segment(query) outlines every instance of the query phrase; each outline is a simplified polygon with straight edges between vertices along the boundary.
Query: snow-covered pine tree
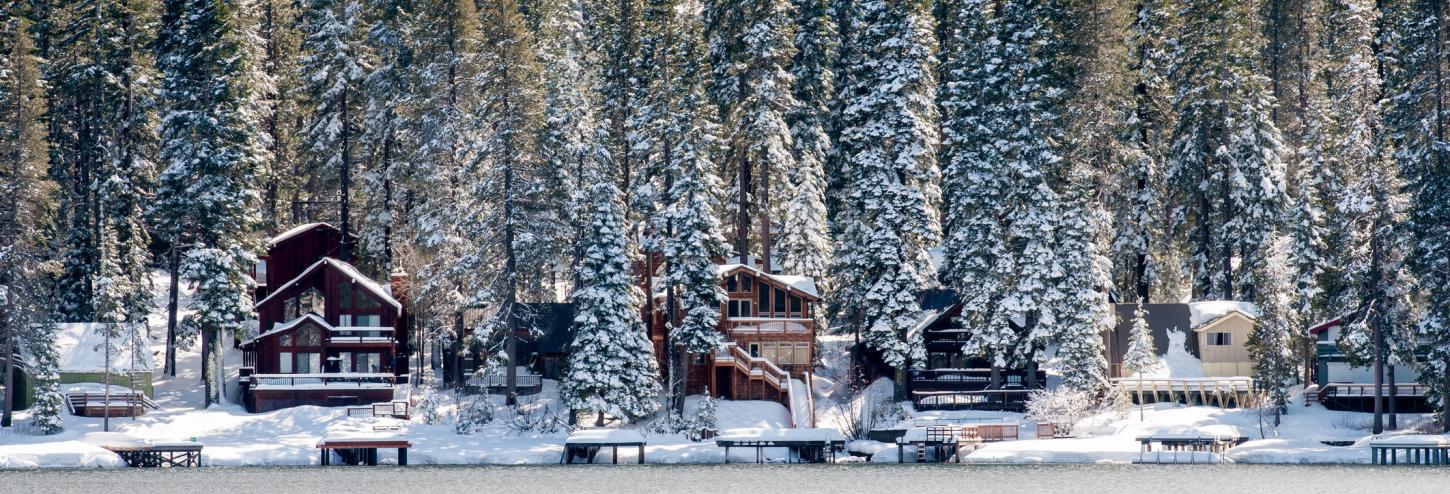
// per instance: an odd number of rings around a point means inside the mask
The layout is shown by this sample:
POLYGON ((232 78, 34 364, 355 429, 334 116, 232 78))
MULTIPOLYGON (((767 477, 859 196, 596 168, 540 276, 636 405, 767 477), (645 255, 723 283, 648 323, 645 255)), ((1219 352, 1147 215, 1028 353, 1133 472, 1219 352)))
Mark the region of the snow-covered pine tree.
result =
POLYGON ((1283 169, 1278 131, 1270 119, 1273 100, 1267 78, 1256 72, 1262 34, 1253 27, 1253 4, 1226 0, 1188 0, 1179 14, 1183 24, 1176 41, 1171 71, 1174 86, 1173 107, 1179 118, 1171 135, 1170 155, 1165 171, 1171 197, 1174 234, 1188 242, 1193 283, 1193 297, 1208 299, 1252 299, 1254 290, 1251 273, 1264 259, 1272 232, 1280 223, 1283 189, 1283 169))
POLYGON ((181 266, 181 278, 197 287, 191 307, 197 311, 177 326, 182 340, 200 334, 203 347, 204 406, 221 402, 221 339, 223 335, 244 336, 245 321, 251 318, 251 268, 255 263, 248 240, 255 227, 258 196, 254 189, 257 157, 265 153, 255 112, 251 111, 250 71, 238 27, 237 2, 224 0, 168 0, 158 36, 158 66, 162 69, 161 96, 164 110, 161 129, 161 174, 154 208, 160 230, 192 246, 181 266))
POLYGON ((303 36, 299 69, 304 76, 305 86, 303 90, 312 113, 305 130, 307 142, 305 149, 307 173, 321 180, 310 192, 316 194, 315 201, 337 201, 342 241, 339 256, 344 261, 353 261, 350 212, 352 199, 351 179, 355 163, 353 146, 358 142, 360 123, 366 98, 361 87, 370 68, 366 58, 365 32, 360 3, 356 0, 306 0, 301 7, 303 36))
POLYGON ((638 122, 635 113, 642 107, 634 101, 636 83, 641 79, 638 56, 643 7, 643 0, 591 0, 585 18, 591 51, 598 54, 597 65, 599 76, 597 87, 600 109, 600 123, 607 135, 606 148, 619 172, 605 175, 620 180, 621 186, 628 194, 642 157, 638 154, 646 150, 634 150, 631 122, 638 122))
MULTIPOLYGON (((466 291, 466 287, 483 287, 483 281, 472 278, 479 270, 470 269, 477 258, 471 255, 478 240, 463 233, 472 219, 473 197, 466 187, 474 181, 469 174, 476 163, 479 138, 477 82, 480 45, 475 2, 464 0, 439 0, 416 4, 416 115, 412 125, 417 144, 403 179, 404 194, 414 198, 404 225, 413 253, 404 263, 414 279, 414 304, 427 337, 460 347, 462 310, 476 301, 476 293, 466 291)), ((460 384, 461 374, 445 375, 445 384, 460 384)))
MULTIPOLYGON (((1136 374, 1140 382, 1145 374, 1161 365, 1161 359, 1157 353, 1153 330, 1147 321, 1148 312, 1146 307, 1147 303, 1141 302, 1135 306, 1128 346, 1122 360, 1122 375, 1136 374)), ((1143 420, 1143 403, 1139 403, 1140 419, 1143 420)))
POLYGON ((1419 337, 1430 343, 1431 351, 1420 373, 1421 382, 1427 384, 1431 400, 1439 411, 1443 430, 1450 431, 1450 361, 1450 259, 1443 255, 1450 243, 1450 206, 1444 199, 1450 192, 1450 153, 1445 145, 1450 141, 1450 113, 1444 110, 1450 97, 1444 84, 1444 65, 1447 55, 1445 31, 1448 18, 1443 2, 1412 0, 1387 4, 1380 33, 1384 71, 1386 134, 1393 140, 1395 162, 1406 188, 1409 204, 1408 226, 1411 237, 1406 262, 1419 282, 1422 317, 1419 323, 1419 337))
POLYGON ((43 434, 49 435, 61 432, 64 426, 62 415, 65 411, 65 398, 60 391, 59 380, 59 357, 56 347, 54 325, 39 323, 30 325, 25 338, 28 352, 32 357, 29 368, 33 382, 35 400, 30 409, 31 426, 43 434))
POLYGON ((53 133, 65 134, 57 143, 54 173, 68 182, 63 207, 67 212, 67 235, 58 257, 64 259, 58 290, 60 297, 56 315, 67 320, 86 321, 93 317, 94 276, 98 273, 100 234, 103 222, 112 224, 125 274, 140 282, 148 239, 140 220, 140 204, 151 187, 155 139, 152 101, 154 73, 147 48, 152 35, 153 3, 145 0, 118 2, 86 0, 59 5, 57 14, 63 22, 54 49, 58 52, 47 77, 52 82, 52 101, 59 102, 50 114, 53 133))
POLYGON ((965 327, 983 328, 1002 292, 1005 281, 997 277, 994 270, 998 255, 1006 255, 1006 235, 998 217, 998 206, 1007 186, 1006 177, 1000 173, 996 133, 1006 128, 1001 123, 1000 84, 995 84, 997 65, 990 62, 997 58, 995 44, 996 20, 988 0, 966 0, 949 4, 956 11, 944 17, 955 24, 944 29, 954 36, 948 45, 958 47, 947 51, 950 57, 942 60, 942 80, 939 101, 943 114, 941 158, 943 174, 945 253, 941 276, 945 284, 957 289, 962 301, 965 327))
POLYGON ((1137 304, 1134 311, 1128 347, 1123 358, 1122 365, 1124 374, 1136 374, 1141 375, 1146 371, 1154 369, 1160 364, 1161 360, 1156 351, 1156 345, 1153 332, 1147 321, 1148 313, 1146 304, 1137 304))
POLYGON ((578 283, 571 300, 575 305, 575 336, 570 345, 566 369, 561 384, 561 396, 571 409, 577 412, 593 412, 601 425, 606 414, 637 421, 658 409, 658 365, 640 319, 641 293, 632 281, 622 202, 618 188, 601 170, 588 170, 590 207, 584 213, 590 216, 590 235, 580 239, 585 245, 579 268, 578 283))
POLYGON ((779 208, 781 237, 776 248, 783 272, 813 277, 821 292, 830 292, 830 284, 827 278, 833 248, 829 229, 825 198, 826 193, 825 166, 832 143, 826 129, 830 114, 830 104, 835 91, 832 67, 839 42, 835 21, 831 16, 828 0, 796 0, 794 4, 797 28, 794 43, 797 51, 791 68, 795 83, 792 93, 798 104, 787 116, 792 136, 795 167, 783 169, 786 176, 779 208))
POLYGON ((301 171, 300 140, 306 112, 296 96, 304 84, 302 73, 297 67, 301 35, 298 28, 300 2, 292 0, 250 0, 250 13, 255 24, 255 49, 260 49, 260 57, 255 67, 269 84, 258 90, 257 104, 268 147, 268 159, 258 170, 262 200, 262 230, 273 235, 302 220, 300 214, 303 189, 299 185, 308 179, 297 174, 301 171))
POLYGON ((538 234, 543 244, 556 246, 547 258, 548 270, 553 286, 548 296, 559 301, 572 290, 574 268, 578 260, 575 238, 584 235, 585 218, 573 212, 583 209, 584 169, 593 165, 602 149, 596 140, 599 122, 594 91, 599 80, 598 67, 586 36, 584 18, 585 0, 560 1, 543 24, 538 48, 543 80, 544 120, 538 139, 544 174, 542 199, 554 217, 541 222, 538 234))
POLYGON ((789 0, 745 0, 735 7, 741 10, 745 27, 740 49, 737 74, 740 94, 735 105, 723 115, 732 161, 737 164, 737 186, 750 189, 741 191, 736 199, 743 203, 737 205, 736 255, 746 255, 750 250, 749 241, 743 237, 750 229, 745 223, 748 209, 759 215, 760 241, 759 256, 770 270, 776 259, 774 240, 776 225, 775 215, 780 206, 776 198, 786 197, 781 184, 782 172, 796 168, 793 137, 787 118, 799 105, 792 92, 795 85, 794 76, 789 70, 795 54, 794 33, 789 0))
MULTIPOLYGON (((1054 259, 1058 270, 1055 291, 1057 300, 1050 299, 1053 324, 1039 322, 1039 326, 1047 326, 1053 333, 1033 338, 1055 343, 1059 372, 1063 375, 1062 386, 1099 397, 1108 387, 1108 368, 1102 335, 1113 330, 1115 321, 1108 294, 1111 283, 1111 261, 1106 257, 1105 233, 1106 215, 1096 197, 1099 181, 1085 162, 1077 162, 1071 169, 1065 187, 1069 190, 1062 202, 1054 259)), ((1034 327, 1034 333, 1043 329, 1034 327)))
POLYGON ((1287 262, 1287 249, 1292 245, 1287 238, 1279 237, 1264 254, 1264 262, 1258 264, 1250 274, 1254 278, 1255 304, 1261 313, 1244 344, 1254 364, 1254 378, 1266 390, 1275 409, 1275 426, 1279 425, 1279 414, 1288 409, 1289 386, 1293 383, 1300 357, 1296 350, 1295 337, 1304 323, 1291 306, 1298 295, 1293 289, 1294 270, 1287 262))
POLYGON ((413 147, 410 122, 414 75, 412 42, 414 21, 410 2, 398 0, 369 0, 367 4, 368 24, 366 39, 371 50, 373 63, 360 84, 365 103, 359 138, 362 160, 367 164, 361 176, 360 190, 364 207, 360 220, 359 259, 384 275, 393 273, 394 239, 399 208, 397 177, 409 168, 405 160, 413 147))
MULTIPOLYGON (((60 425, 59 406, 42 408, 42 404, 57 405, 43 393, 56 391, 53 327, 40 324, 47 316, 45 281, 46 228, 53 212, 56 188, 47 173, 48 160, 46 134, 43 118, 45 111, 41 74, 28 30, 30 24, 13 9, 18 5, 0 5, 0 197, 6 198, 0 205, 0 379, 10 383, 21 347, 37 357, 39 350, 49 349, 50 360, 39 359, 28 366, 43 402, 32 408, 32 422, 45 434, 58 433, 60 425)), ((13 403, 1 396, 5 403, 0 415, 0 427, 10 427, 13 403)))
POLYGON ((904 396, 906 367, 921 364, 926 354, 919 335, 908 331, 918 323, 920 314, 915 297, 935 276, 927 251, 941 236, 936 212, 940 198, 935 152, 939 142, 933 70, 935 45, 928 6, 916 0, 870 0, 857 5, 854 23, 862 28, 848 41, 861 55, 846 71, 870 92, 848 106, 840 140, 849 160, 846 224, 842 236, 842 254, 836 258, 836 277, 846 313, 855 315, 862 341, 881 353, 886 363, 896 369, 897 398, 904 396))
POLYGON ((1163 0, 1144 0, 1135 5, 1136 11, 1128 30, 1129 78, 1132 88, 1132 99, 1121 138, 1126 154, 1121 175, 1113 184, 1111 200, 1115 231, 1111 254, 1116 266, 1114 280, 1122 299, 1146 303, 1154 299, 1155 290, 1163 291, 1179 266, 1164 264, 1164 252, 1175 248, 1165 236, 1163 166, 1167 152, 1167 133, 1174 123, 1168 99, 1172 90, 1168 86, 1169 40, 1173 26, 1172 6, 1163 0))
POLYGON ((725 296, 715 259, 727 255, 726 244, 714 213, 721 184, 711 155, 718 145, 712 109, 705 94, 708 73, 704 63, 704 47, 699 19, 694 14, 682 11, 677 17, 668 40, 671 70, 665 86, 667 104, 661 109, 668 117, 658 136, 659 141, 670 148, 661 153, 663 182, 670 186, 664 192, 665 206, 655 230, 668 233, 660 245, 665 264, 662 284, 678 298, 669 302, 668 331, 678 359, 673 378, 678 384, 675 403, 682 414, 684 393, 692 355, 715 352, 722 338, 718 325, 725 296))
MULTIPOLYGON (((505 345, 509 360, 505 369, 510 405, 514 398, 518 365, 516 329, 518 325, 520 292, 534 279, 531 274, 543 272, 549 246, 541 244, 533 232, 540 211, 531 204, 539 193, 541 169, 535 138, 542 124, 542 97, 537 91, 539 68, 518 4, 512 0, 499 0, 480 5, 482 69, 478 75, 484 139, 479 143, 480 161, 472 188, 473 196, 483 201, 474 222, 480 229, 468 233, 487 241, 476 255, 486 260, 481 267, 490 270, 484 277, 492 277, 486 304, 495 311, 484 327, 494 330, 506 330, 505 345)), ((495 331, 476 331, 474 335, 491 334, 495 331)))

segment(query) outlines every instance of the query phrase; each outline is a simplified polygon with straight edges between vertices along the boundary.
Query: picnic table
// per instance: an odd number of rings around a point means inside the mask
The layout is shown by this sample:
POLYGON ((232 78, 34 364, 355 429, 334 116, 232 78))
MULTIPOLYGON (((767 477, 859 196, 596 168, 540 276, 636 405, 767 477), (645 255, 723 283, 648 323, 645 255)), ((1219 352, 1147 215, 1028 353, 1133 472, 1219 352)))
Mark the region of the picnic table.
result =
POLYGON ((645 463, 645 450, 646 442, 642 434, 635 430, 623 429, 586 429, 574 431, 566 440, 561 463, 571 464, 576 456, 583 456, 589 463, 593 463, 596 456, 604 448, 610 448, 612 453, 612 463, 617 464, 619 459, 618 453, 619 447, 632 447, 637 448, 639 465, 645 463))

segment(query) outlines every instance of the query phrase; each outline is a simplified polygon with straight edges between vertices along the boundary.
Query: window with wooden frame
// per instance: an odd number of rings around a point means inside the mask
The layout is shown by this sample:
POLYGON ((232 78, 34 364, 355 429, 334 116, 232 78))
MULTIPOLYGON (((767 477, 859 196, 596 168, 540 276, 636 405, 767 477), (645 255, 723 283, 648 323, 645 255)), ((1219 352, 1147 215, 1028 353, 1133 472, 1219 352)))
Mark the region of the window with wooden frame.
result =
POLYGON ((773 310, 775 317, 784 317, 787 311, 786 291, 780 288, 774 288, 773 306, 774 310, 773 310))
POLYGON ((790 311, 791 317, 804 317, 803 302, 801 297, 793 295, 789 297, 790 311))
POLYGON ((1209 332, 1206 339, 1209 346, 1228 346, 1232 345, 1232 333, 1224 332, 1209 332))

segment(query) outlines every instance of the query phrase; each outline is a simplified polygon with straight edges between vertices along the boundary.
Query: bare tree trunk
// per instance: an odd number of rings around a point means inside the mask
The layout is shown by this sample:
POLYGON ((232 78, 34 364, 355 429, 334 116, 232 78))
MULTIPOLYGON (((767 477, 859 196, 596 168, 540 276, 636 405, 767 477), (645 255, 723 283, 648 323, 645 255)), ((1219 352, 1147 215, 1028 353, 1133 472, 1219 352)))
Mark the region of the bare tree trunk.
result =
POLYGON ((773 272, 772 253, 773 247, 772 226, 770 206, 771 197, 770 184, 771 175, 770 171, 772 167, 770 163, 761 162, 761 185, 758 195, 761 220, 761 260, 763 264, 763 270, 768 273, 773 272))
POLYGON ((1395 375, 1395 365, 1389 365, 1387 371, 1389 387, 1387 405, 1388 423, 1387 428, 1390 430, 1399 430, 1397 416, 1396 404, 1398 392, 1397 381, 1395 375))
POLYGON ((348 108, 348 92, 345 88, 341 94, 341 120, 342 128, 341 133, 342 139, 339 200, 340 204, 340 219, 341 243, 339 257, 344 262, 352 262, 352 243, 350 238, 350 211, 349 207, 350 191, 350 170, 351 166, 349 113, 348 108))
POLYGON ((1374 390, 1373 419, 1372 434, 1379 434, 1384 431, 1383 410, 1384 360, 1382 334, 1378 317, 1371 321, 1374 356, 1373 358, 1374 390))
POLYGON ((748 240, 750 220, 749 209, 749 189, 751 180, 750 173, 750 161, 741 154, 738 175, 738 187, 735 249, 741 264, 748 265, 748 240))
POLYGON ((168 305, 167 334, 165 354, 164 374, 175 378, 176 372, 176 341, 178 321, 179 275, 180 253, 179 238, 173 238, 169 256, 168 266, 170 275, 168 294, 168 305))
MULTIPOLYGON (((15 340, 18 332, 9 323, 5 323, 5 328, 4 362, 3 381, 3 394, 0 399, 4 401, 3 409, 0 409, 0 428, 7 428, 11 426, 13 411, 16 407, 13 401, 16 394, 13 384, 13 377, 15 340)), ((0 311, 7 310, 0 307, 0 311)))

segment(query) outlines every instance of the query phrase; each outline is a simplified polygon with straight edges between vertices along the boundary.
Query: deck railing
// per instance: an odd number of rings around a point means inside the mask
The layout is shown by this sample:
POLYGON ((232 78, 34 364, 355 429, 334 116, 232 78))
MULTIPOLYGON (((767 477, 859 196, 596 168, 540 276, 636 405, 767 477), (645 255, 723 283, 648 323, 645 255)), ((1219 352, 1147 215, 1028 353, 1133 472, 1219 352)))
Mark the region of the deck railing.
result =
MULTIPOLYGON (((991 369, 965 368, 963 369, 914 369, 907 372, 913 389, 924 391, 977 391, 990 389, 991 369)), ((999 374, 1003 388, 1020 388, 1026 386, 1028 380, 1026 370, 1001 370, 999 374)), ((1038 371, 1037 385, 1040 387, 1046 383, 1046 372, 1038 371)))
POLYGON ((399 376, 388 373, 310 373, 306 374, 252 374, 252 386, 295 387, 353 387, 357 388, 370 387, 378 388, 390 387, 407 382, 407 374, 399 376))

